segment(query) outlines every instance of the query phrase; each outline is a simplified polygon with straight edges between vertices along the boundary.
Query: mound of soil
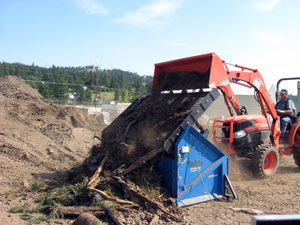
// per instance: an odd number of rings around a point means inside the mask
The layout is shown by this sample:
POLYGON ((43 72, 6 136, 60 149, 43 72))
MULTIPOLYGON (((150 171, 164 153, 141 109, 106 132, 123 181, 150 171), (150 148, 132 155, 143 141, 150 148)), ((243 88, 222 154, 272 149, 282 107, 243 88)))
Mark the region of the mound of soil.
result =
POLYGON ((93 137, 95 133, 99 134, 105 126, 94 118, 86 115, 78 109, 73 107, 68 107, 51 103, 42 97, 37 90, 33 89, 23 81, 13 76, 8 76, 0 78, 0 148, 0 185, 10 183, 15 179, 25 179, 30 180, 37 177, 47 177, 51 172, 66 170, 83 161, 87 156, 93 145, 97 144, 93 137))
MULTIPOLYGON (((142 157, 154 150, 158 150, 164 148, 164 144, 167 139, 195 108, 199 106, 204 98, 208 95, 208 92, 190 91, 188 89, 203 88, 207 87, 209 76, 209 70, 207 73, 201 74, 192 72, 188 73, 168 73, 164 74, 158 78, 158 82, 151 94, 146 95, 139 98, 133 103, 117 118, 106 128, 102 131, 102 142, 101 146, 95 146, 94 151, 72 175, 83 173, 84 176, 90 176, 96 170, 106 153, 110 152, 105 166, 106 170, 113 171, 121 166, 125 168, 133 164, 142 157), (190 84, 189 79, 195 80, 197 84, 190 84)), ((149 162, 150 167, 162 157, 153 157, 153 161, 149 162)))
MULTIPOLYGON (((151 94, 141 97, 134 102, 116 119, 102 132, 102 141, 101 145, 95 146, 91 155, 77 168, 70 173, 74 183, 78 181, 83 177, 90 177, 88 186, 89 190, 100 193, 106 199, 111 200, 102 192, 109 191, 122 199, 117 202, 121 202, 129 200, 139 204, 139 211, 152 216, 152 212, 159 213, 160 210, 168 215, 167 218, 162 215, 159 216, 165 221, 159 224, 170 224, 170 220, 175 221, 181 221, 181 211, 175 207, 173 196, 167 191, 162 183, 162 177, 155 168, 156 164, 166 152, 163 150, 166 140, 188 116, 194 110, 198 107, 206 108, 203 103, 208 103, 209 92, 191 91, 186 90, 194 87, 187 85, 188 78, 184 72, 179 74, 166 74, 167 78, 165 81, 162 77, 159 84, 151 94), (172 85, 178 91, 180 85, 181 84, 181 92, 175 91, 169 91, 172 85), (167 83, 170 79, 171 86, 167 83)), ((126 213, 127 223, 131 217, 135 219, 129 223, 123 224, 149 224, 150 221, 143 219, 131 211, 126 213)), ((200 76, 199 74, 191 73, 192 77, 200 76)), ((167 154, 172 155, 173 151, 167 154)))

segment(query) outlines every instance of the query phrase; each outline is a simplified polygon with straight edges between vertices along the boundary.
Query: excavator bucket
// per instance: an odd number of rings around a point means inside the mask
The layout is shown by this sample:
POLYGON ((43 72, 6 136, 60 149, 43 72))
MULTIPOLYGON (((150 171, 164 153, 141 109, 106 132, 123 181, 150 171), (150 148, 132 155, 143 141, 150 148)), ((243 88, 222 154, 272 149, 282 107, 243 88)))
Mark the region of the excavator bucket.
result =
MULTIPOLYGON (((168 154, 174 155, 175 144, 180 135, 188 125, 195 125, 203 135, 205 131, 198 120, 212 103, 217 99, 220 94, 216 87, 226 79, 226 73, 223 66, 222 60, 214 53, 207 54, 156 64, 155 69, 152 92, 149 94, 138 99, 131 105, 108 127, 103 131, 102 135, 106 142, 116 146, 115 140, 120 140, 127 146, 136 150, 135 154, 125 148, 127 152, 119 154, 127 154, 133 156, 132 161, 136 160, 136 157, 143 155, 147 151, 163 147, 168 154)), ((124 144, 118 148, 124 150, 124 144)))
POLYGON ((195 89, 206 88, 214 88, 219 85, 223 82, 227 80, 225 71, 222 60, 214 53, 207 54, 191 57, 160 63, 155 65, 154 77, 152 87, 154 91, 171 90, 195 89))

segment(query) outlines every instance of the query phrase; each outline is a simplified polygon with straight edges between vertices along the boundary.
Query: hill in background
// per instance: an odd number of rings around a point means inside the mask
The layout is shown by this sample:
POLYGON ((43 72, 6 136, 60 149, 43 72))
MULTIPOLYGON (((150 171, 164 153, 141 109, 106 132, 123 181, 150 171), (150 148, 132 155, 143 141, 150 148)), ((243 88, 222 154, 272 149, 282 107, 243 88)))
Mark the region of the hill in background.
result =
POLYGON ((125 71, 119 69, 103 70, 97 68, 93 66, 77 67, 58 67, 54 66, 47 68, 34 65, 26 65, 19 63, 12 63, 0 62, 0 77, 8 75, 14 75, 26 81, 31 86, 37 89, 47 99, 58 103, 75 104, 98 104, 109 101, 126 102, 131 102, 139 96, 150 91, 152 82, 152 76, 141 76, 136 73, 125 71))

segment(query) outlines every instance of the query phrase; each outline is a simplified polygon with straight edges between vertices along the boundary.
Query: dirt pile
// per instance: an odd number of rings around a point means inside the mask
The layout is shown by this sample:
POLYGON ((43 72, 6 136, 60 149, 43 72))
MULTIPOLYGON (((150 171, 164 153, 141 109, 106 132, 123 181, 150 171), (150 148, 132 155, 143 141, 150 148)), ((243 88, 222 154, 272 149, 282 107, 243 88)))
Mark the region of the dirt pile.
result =
POLYGON ((98 135, 105 125, 99 122, 94 118, 87 116, 78 109, 71 107, 67 107, 50 103, 39 94, 38 91, 32 88, 23 81, 13 76, 0 77, 0 184, 2 185, 11 182, 15 179, 25 179, 30 180, 34 178, 41 177, 45 178, 55 171, 62 171, 82 162, 87 156, 91 148, 95 143, 93 138, 96 131, 98 135))
POLYGON ((102 133, 102 145, 100 149, 87 160, 87 165, 91 165, 91 161, 100 162, 106 151, 109 151, 109 157, 106 166, 109 165, 112 170, 113 170, 122 165, 128 166, 133 163, 152 150, 162 148, 166 140, 171 134, 185 119, 194 108, 200 104, 202 98, 208 94, 198 92, 196 93, 166 94, 153 94, 143 97, 134 103, 122 114, 109 125, 102 133))
MULTIPOLYGON (((105 167, 114 170, 122 165, 126 168, 153 150, 165 148, 168 152, 170 145, 167 150, 164 146, 166 141, 187 117, 191 112, 201 105, 202 106, 204 100, 209 94, 209 92, 198 91, 199 89, 207 87, 210 71, 200 74, 195 72, 183 73, 166 73, 158 77, 158 82, 150 94, 141 97, 134 102, 102 132, 102 144, 96 148, 92 155, 84 161, 82 171, 89 172, 95 170, 106 153, 109 152, 109 155, 105 167), (191 78, 195 83, 188 82, 191 78)), ((209 104, 207 99, 204 104, 209 104)), ((173 150, 168 153, 172 154, 173 150)), ((195 114, 199 114, 198 110, 195 114)))
MULTIPOLYGON (((186 119, 190 114, 195 112, 198 117, 202 112, 199 108, 202 110, 210 105, 213 92, 193 91, 186 90, 192 87, 182 85, 182 91, 170 91, 167 81, 161 80, 161 85, 157 86, 151 94, 142 97, 138 99, 130 106, 102 132, 102 141, 101 145, 95 147, 90 157, 87 158, 79 168, 74 170, 72 177, 78 174, 78 178, 73 181, 80 181, 80 177, 90 177, 87 187, 90 191, 99 195, 104 199, 133 209, 126 209, 129 211, 116 218, 120 221, 123 221, 122 217, 126 217, 126 222, 121 224, 148 224, 158 214, 161 224, 168 224, 172 221, 182 221, 180 210, 175 205, 175 200, 162 183, 162 177, 155 168, 156 164, 161 160, 163 155, 168 154, 164 150, 166 145, 166 141, 186 119), (150 215, 148 219, 142 219, 133 211, 137 209, 142 213, 150 215), (139 218, 142 222, 137 222, 139 218)), ((187 84, 185 74, 171 74, 169 79, 180 79, 187 84)), ((173 153, 173 149, 168 153, 171 157, 173 153)), ((120 210, 115 207, 116 213, 120 210)), ((112 219, 116 215, 110 215, 112 219)), ((176 82, 173 80, 172 84, 176 82)))

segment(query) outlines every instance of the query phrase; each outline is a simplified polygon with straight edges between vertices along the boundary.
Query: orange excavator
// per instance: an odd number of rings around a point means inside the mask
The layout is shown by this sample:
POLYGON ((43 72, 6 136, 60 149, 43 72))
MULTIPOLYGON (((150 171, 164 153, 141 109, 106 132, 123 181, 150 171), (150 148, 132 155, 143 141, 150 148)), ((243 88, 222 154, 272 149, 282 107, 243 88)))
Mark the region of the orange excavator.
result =
MULTIPOLYGON (((214 141, 217 146, 222 139, 222 143, 227 142, 228 146, 226 153, 229 155, 235 154, 241 157, 250 158, 252 161, 252 166, 254 175, 263 178, 271 176, 276 172, 279 162, 279 157, 286 155, 293 155, 296 164, 300 167, 300 119, 296 119, 290 126, 286 133, 287 139, 283 142, 280 141, 280 118, 277 114, 274 104, 267 89, 263 78, 258 70, 222 61, 215 53, 212 53, 203 55, 180 59, 156 64, 153 82, 153 92, 155 92, 157 86, 159 91, 175 91, 181 89, 180 86, 184 83, 186 89, 192 90, 199 89, 217 89, 222 93, 231 117, 224 120, 215 119, 214 124, 214 141), (254 88, 256 98, 261 108, 262 115, 248 115, 246 107, 240 105, 231 87, 231 83, 240 85, 247 88, 254 88), (229 66, 237 67, 237 71, 230 71, 229 66), (180 77, 181 82, 176 82, 175 77, 180 77), (217 135, 220 128, 222 135, 217 135)), ((198 123, 200 130, 204 129, 198 123)))

